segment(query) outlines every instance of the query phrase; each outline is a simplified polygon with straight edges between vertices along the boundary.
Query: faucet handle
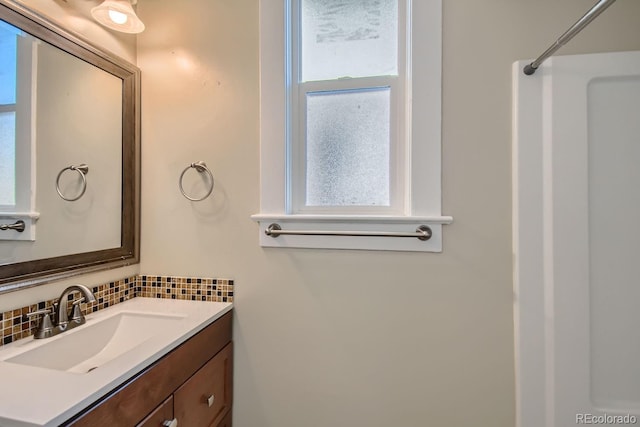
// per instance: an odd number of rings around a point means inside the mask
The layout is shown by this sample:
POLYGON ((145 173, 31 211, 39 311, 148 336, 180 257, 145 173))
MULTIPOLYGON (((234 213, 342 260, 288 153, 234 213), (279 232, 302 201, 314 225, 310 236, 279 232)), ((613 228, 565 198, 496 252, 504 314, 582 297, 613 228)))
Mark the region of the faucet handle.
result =
POLYGON ((34 339, 46 338, 52 336, 54 327, 50 317, 51 309, 44 309, 28 313, 23 316, 29 319, 34 316, 43 315, 38 325, 34 334, 34 339))
POLYGON ((51 309, 41 309, 43 310, 39 310, 32 312, 30 312, 24 315, 23 316, 23 320, 30 320, 32 317, 40 315, 46 315, 51 313, 51 309))
POLYGON ((74 322, 82 324, 86 322, 79 305, 85 301, 85 297, 82 297, 72 302, 72 315, 70 321, 74 321, 74 322))

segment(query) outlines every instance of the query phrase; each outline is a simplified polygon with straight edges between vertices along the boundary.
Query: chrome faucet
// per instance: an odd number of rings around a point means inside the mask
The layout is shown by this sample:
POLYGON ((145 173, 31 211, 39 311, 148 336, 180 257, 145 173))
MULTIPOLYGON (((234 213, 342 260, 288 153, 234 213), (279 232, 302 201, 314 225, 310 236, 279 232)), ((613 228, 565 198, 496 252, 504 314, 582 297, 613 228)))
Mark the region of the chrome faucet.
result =
POLYGON ((85 323, 85 320, 80 311, 78 304, 84 300, 84 302, 95 302, 95 297, 92 291, 88 287, 78 284, 67 287, 62 293, 58 300, 58 304, 56 316, 56 328, 62 329, 59 331, 62 332, 85 323), (68 295, 75 291, 77 291, 83 294, 83 298, 72 303, 74 310, 71 321, 69 321, 68 304, 68 295))
POLYGON ((56 305, 54 302, 54 320, 52 321, 50 315, 52 310, 48 309, 33 312, 26 315, 27 319, 39 315, 43 315, 37 329, 34 334, 35 339, 49 338, 81 325, 86 321, 80 309, 80 303, 85 302, 95 302, 95 296, 89 288, 83 285, 78 284, 67 287, 62 293, 56 305), (72 303, 72 307, 73 312, 69 320, 68 297, 74 291, 80 292, 83 296, 72 303))

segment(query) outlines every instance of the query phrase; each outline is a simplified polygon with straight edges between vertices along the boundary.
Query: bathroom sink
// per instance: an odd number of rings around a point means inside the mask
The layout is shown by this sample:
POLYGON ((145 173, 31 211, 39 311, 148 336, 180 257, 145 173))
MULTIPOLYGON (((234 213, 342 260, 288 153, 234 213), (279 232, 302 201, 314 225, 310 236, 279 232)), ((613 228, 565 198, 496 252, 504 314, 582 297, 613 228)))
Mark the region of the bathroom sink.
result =
POLYGON ((0 377, 4 386, 0 388, 0 427, 53 427, 62 425, 68 420, 147 368, 226 313, 232 308, 232 303, 194 301, 137 297, 86 315, 86 323, 52 337, 43 339, 25 338, 0 347, 0 377), (46 398, 37 397, 38 404, 34 404, 34 394, 39 390, 50 390, 46 398))
POLYGON ((5 360, 6 362, 79 374, 85 374, 93 370, 141 345, 173 324, 180 321, 187 316, 181 315, 170 315, 158 313, 120 312, 110 317, 93 322, 89 321, 82 326, 50 339, 46 339, 37 347, 5 360))

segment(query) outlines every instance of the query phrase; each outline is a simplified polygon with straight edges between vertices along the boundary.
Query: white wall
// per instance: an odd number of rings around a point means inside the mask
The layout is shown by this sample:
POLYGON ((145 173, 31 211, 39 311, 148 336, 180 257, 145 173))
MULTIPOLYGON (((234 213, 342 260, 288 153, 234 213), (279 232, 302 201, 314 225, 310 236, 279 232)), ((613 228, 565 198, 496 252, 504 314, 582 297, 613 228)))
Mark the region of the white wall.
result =
MULTIPOLYGON (((444 84, 443 116, 444 213, 455 217, 455 223, 444 230, 444 251, 441 255, 318 250, 260 249, 256 226, 248 217, 258 211, 258 0, 194 0, 187 2, 141 0, 138 9, 148 29, 139 37, 138 57, 143 73, 143 157, 142 272, 229 277, 236 279, 234 425, 241 427, 384 426, 469 426, 508 427, 514 425, 514 396, 510 212, 511 62, 539 54, 592 5, 581 0, 554 1, 448 0, 444 2, 444 84), (197 159, 210 164, 217 182, 213 199, 191 204, 178 193, 177 180, 182 169, 197 159)), ((640 49, 640 3, 622 0, 580 35, 563 52, 640 49)))

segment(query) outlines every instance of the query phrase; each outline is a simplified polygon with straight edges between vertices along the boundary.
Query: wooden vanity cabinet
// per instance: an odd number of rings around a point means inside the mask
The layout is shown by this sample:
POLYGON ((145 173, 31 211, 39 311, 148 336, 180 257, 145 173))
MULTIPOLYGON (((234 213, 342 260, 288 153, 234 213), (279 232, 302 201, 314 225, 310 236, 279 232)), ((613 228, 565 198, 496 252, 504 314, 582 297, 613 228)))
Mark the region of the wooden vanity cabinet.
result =
POLYGON ((231 312, 229 312, 174 350, 115 390, 110 394, 64 425, 76 427, 110 427, 114 426, 149 427, 163 427, 165 422, 176 419, 178 427, 231 427, 231 412, 233 383, 232 379, 233 365, 233 345, 231 341, 231 312))

